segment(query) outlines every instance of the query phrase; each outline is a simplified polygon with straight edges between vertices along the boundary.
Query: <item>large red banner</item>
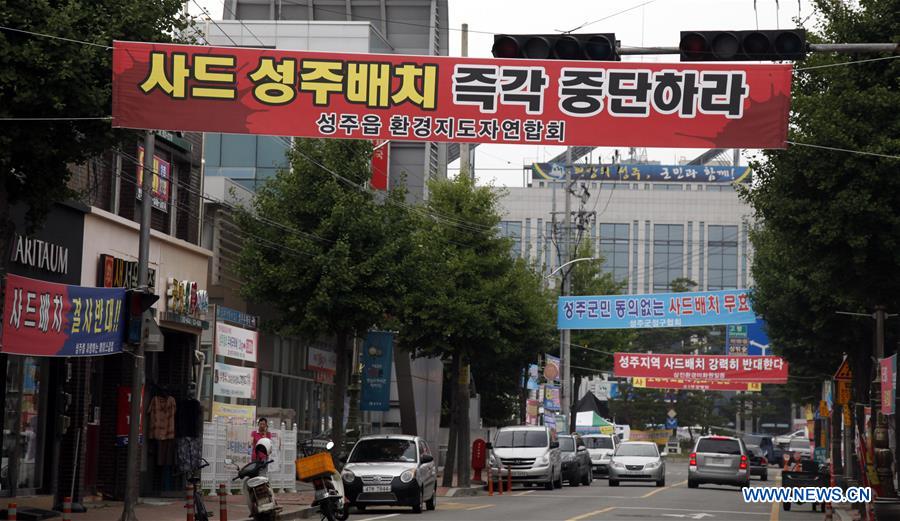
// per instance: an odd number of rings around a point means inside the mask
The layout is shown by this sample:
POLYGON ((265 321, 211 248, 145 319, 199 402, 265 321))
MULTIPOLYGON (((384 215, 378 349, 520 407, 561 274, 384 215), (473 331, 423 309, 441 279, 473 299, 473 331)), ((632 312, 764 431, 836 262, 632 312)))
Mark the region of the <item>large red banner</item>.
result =
POLYGON ((115 42, 113 60, 113 126, 122 127, 331 138, 381 139, 405 141, 468 142, 562 145, 709 148, 785 148, 792 68, 783 64, 659 63, 493 59, 287 51, 282 50, 115 42))
POLYGON ((619 377, 639 377, 709 381, 718 380, 761 383, 786 383, 788 376, 788 364, 782 358, 775 356, 739 356, 662 354, 640 353, 614 353, 614 376, 619 377))
POLYGON ((737 391, 760 392, 762 384, 754 382, 738 382, 722 380, 694 380, 655 378, 636 377, 632 379, 632 386, 636 388, 711 391, 737 391))

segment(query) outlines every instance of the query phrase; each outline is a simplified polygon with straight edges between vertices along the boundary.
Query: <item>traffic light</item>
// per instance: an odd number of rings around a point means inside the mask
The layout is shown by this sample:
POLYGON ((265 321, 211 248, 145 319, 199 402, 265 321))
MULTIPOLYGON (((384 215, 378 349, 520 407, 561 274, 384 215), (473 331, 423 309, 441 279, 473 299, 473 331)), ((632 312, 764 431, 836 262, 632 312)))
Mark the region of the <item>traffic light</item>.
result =
POLYGON ((735 31, 682 31, 679 46, 681 61, 759 61, 798 60, 804 58, 807 50, 805 31, 801 29, 793 30, 757 30, 735 31))
POLYGON ((581 60, 614 61, 620 60, 617 53, 615 34, 610 33, 594 34, 550 34, 516 35, 499 34, 494 36, 494 43, 492 49, 493 56, 497 58, 554 59, 563 60, 581 60))
POLYGON ((125 304, 126 335, 125 339, 126 343, 133 344, 140 344, 141 338, 144 312, 150 309, 159 298, 155 293, 135 289, 126 291, 125 304))

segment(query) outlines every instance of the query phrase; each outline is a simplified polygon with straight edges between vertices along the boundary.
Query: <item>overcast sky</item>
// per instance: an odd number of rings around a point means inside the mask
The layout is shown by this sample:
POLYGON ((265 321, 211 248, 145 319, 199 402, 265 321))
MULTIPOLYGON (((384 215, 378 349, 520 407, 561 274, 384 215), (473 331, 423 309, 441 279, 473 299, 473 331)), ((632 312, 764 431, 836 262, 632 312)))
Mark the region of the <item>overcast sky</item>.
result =
MULTIPOLYGON (((494 33, 549 33, 582 27, 575 32, 613 32, 623 46, 678 46, 680 30, 722 29, 726 30, 790 28, 796 26, 796 19, 806 20, 805 27, 810 30, 812 9, 810 0, 491 0, 449 0, 451 55, 460 56, 461 23, 469 23, 469 56, 490 57, 494 33)), ((490 144, 477 146, 475 163, 478 180, 506 186, 522 186, 522 165, 551 158, 564 151, 564 147, 490 144)), ((695 157, 704 149, 647 149, 648 158, 670 164, 695 157)), ((216 19, 221 19, 223 11, 223 0, 197 0, 216 19)), ((678 62, 678 55, 660 56, 623 57, 624 61, 678 62)), ((615 149, 599 148, 594 151, 594 162, 609 162, 615 149)), ((192 1, 190 5, 192 14, 201 15, 201 9, 192 1)), ((456 173, 458 162, 450 165, 451 173, 456 173)), ((628 149, 620 149, 620 156, 627 157, 628 149)), ((752 155, 755 151, 747 151, 744 156, 752 155)))

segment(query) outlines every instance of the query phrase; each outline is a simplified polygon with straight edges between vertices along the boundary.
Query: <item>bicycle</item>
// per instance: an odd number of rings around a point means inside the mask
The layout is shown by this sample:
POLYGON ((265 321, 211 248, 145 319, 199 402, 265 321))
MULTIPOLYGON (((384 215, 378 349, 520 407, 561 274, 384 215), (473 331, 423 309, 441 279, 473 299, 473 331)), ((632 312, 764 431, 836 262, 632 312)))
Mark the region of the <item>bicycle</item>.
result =
POLYGON ((203 500, 202 489, 200 485, 201 481, 201 475, 200 471, 210 465, 208 461, 201 457, 202 464, 197 467, 185 472, 180 473, 180 475, 185 475, 187 482, 192 484, 193 488, 193 508, 195 521, 208 521, 212 515, 207 509, 203 500))

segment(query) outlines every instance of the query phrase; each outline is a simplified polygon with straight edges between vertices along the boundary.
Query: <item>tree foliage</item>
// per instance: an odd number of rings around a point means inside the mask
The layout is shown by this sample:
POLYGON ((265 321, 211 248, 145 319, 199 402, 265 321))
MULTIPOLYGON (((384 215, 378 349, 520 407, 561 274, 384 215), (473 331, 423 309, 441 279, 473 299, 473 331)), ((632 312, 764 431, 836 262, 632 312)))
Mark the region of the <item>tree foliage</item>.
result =
MULTIPOLYGON (((791 374, 812 378, 793 382, 795 395, 815 396, 819 377, 833 373, 845 351, 865 366, 872 328, 871 320, 837 316, 836 311, 871 313, 875 305, 884 305, 894 312, 900 310, 900 194, 897 159, 793 145, 786 150, 767 151, 755 167, 757 185, 743 194, 755 211, 759 224, 750 236, 755 250, 752 268, 755 281, 754 307, 767 321, 771 339, 791 364, 791 374)), ((794 77, 789 136, 790 141, 898 157, 900 153, 900 59, 799 70, 794 77)), ((829 42, 896 42, 900 29, 900 0, 862 0, 858 4, 820 0, 815 3, 822 23, 811 38, 829 42)), ((801 68, 836 64, 854 59, 873 58, 867 54, 853 57, 812 54, 801 68)))

